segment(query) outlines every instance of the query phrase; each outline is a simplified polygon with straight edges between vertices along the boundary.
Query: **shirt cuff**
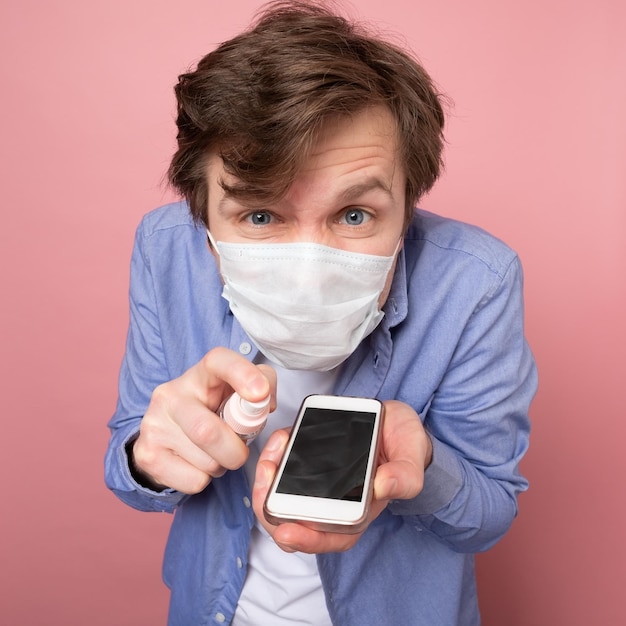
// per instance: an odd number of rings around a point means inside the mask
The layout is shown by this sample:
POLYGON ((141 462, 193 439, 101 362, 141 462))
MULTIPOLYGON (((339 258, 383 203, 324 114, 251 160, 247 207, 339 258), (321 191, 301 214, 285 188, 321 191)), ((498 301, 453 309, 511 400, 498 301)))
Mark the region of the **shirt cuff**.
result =
POLYGON ((409 500, 394 500, 390 502, 389 507, 392 513, 398 515, 429 515, 434 513, 449 504, 463 486, 463 471, 457 455, 452 448, 430 435, 433 447, 433 453, 432 460, 424 475, 424 487, 418 496, 409 500))
POLYGON ((122 482, 130 488, 128 491, 114 489, 115 493, 124 501, 133 506, 140 509, 164 512, 171 512, 187 495, 169 488, 157 491, 151 489, 139 483, 134 477, 130 467, 130 460, 127 447, 135 440, 139 432, 134 432, 127 436, 118 452, 119 471, 122 475, 122 482))

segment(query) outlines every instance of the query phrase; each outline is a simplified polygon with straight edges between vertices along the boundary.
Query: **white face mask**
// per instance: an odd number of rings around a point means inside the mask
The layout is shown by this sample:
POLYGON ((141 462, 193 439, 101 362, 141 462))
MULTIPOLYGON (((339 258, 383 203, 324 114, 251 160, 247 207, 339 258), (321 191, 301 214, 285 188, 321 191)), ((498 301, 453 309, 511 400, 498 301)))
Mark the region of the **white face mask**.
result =
POLYGON ((209 239, 219 255, 221 274, 225 284, 222 295, 229 303, 232 312, 248 335, 268 359, 288 369, 327 371, 342 363, 376 327, 385 315, 377 306, 396 254, 389 257, 350 252, 313 243, 261 244, 215 242, 209 232, 209 239))

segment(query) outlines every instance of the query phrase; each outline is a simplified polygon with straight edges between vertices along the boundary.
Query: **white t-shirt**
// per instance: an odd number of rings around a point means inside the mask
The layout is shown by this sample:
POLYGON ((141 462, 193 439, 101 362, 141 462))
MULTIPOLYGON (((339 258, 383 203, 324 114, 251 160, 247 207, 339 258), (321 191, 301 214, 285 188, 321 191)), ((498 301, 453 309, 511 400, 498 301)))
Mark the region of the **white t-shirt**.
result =
MULTIPOLYGON (((326 605, 315 555, 300 553, 287 553, 280 549, 257 520, 252 532, 248 558, 249 562, 247 574, 232 626, 259 626, 269 624, 273 626, 332 626, 326 605)), ((265 428, 250 446, 250 456, 245 466, 249 484, 253 484, 259 454, 274 431, 292 425, 302 401, 308 394, 331 394, 337 375, 337 369, 326 372, 314 372, 284 369, 271 363, 278 375, 277 390, 277 409, 269 415, 265 428)))

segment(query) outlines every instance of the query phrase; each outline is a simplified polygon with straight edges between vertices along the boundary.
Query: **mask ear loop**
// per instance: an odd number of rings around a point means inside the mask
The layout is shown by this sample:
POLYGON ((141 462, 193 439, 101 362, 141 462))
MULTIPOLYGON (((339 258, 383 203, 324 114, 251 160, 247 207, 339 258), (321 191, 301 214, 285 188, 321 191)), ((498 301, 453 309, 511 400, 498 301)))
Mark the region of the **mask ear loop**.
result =
POLYGON ((213 250, 218 254, 219 254, 218 248, 217 247, 217 243, 213 237, 209 229, 207 228, 206 227, 207 238, 210 245, 213 250))

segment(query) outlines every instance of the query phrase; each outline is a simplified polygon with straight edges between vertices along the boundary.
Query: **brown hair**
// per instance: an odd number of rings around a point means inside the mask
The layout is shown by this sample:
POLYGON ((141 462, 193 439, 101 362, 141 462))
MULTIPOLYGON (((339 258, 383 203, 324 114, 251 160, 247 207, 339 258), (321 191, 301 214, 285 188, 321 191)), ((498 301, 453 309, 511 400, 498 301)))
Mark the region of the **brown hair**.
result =
POLYGON ((280 199, 288 189, 308 155, 320 126, 331 116, 355 113, 369 106, 382 104, 388 107, 396 120, 400 155, 407 175, 406 192, 406 223, 410 220, 415 202, 432 187, 441 170, 444 116, 439 95, 425 69, 399 47, 368 34, 363 28, 334 13, 322 2, 280 1, 268 4, 249 30, 224 43, 201 60, 194 71, 181 75, 175 89, 178 106, 178 147, 168 170, 169 181, 188 201, 194 220, 206 223, 208 198, 206 164, 208 151, 218 150, 227 171, 240 181, 232 186, 221 183, 228 193, 241 199, 268 202, 280 199))

